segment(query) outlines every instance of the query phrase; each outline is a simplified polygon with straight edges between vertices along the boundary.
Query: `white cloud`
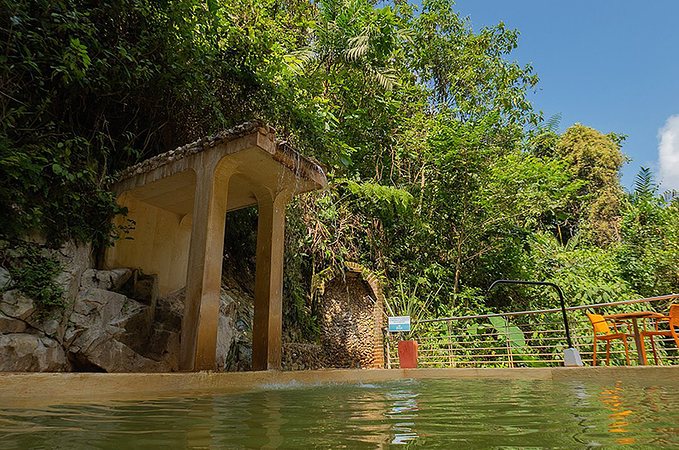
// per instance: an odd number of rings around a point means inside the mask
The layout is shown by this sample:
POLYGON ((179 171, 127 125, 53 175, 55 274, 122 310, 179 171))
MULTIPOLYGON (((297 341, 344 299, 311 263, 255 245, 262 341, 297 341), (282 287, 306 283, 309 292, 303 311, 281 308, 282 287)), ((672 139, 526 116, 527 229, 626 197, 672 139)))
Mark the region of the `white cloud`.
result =
POLYGON ((679 114, 669 117, 662 128, 659 130, 658 137, 660 142, 658 147, 659 169, 661 180, 661 186, 662 190, 671 189, 679 190, 679 114))

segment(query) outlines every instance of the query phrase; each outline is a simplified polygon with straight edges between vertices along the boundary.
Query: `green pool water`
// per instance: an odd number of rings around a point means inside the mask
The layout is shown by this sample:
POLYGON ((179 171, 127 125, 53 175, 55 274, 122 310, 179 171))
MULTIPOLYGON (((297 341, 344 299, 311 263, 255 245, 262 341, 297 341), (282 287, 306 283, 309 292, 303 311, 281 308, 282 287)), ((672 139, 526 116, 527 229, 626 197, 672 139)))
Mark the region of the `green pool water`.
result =
POLYGON ((414 381, 404 380, 377 384, 314 386, 283 385, 252 393, 138 400, 25 408, 0 404, 0 449, 183 449, 277 448, 282 449, 323 448, 366 448, 405 447, 459 449, 562 449, 599 447, 606 448, 679 448, 679 382, 645 383, 613 380, 607 383, 440 379, 414 381))

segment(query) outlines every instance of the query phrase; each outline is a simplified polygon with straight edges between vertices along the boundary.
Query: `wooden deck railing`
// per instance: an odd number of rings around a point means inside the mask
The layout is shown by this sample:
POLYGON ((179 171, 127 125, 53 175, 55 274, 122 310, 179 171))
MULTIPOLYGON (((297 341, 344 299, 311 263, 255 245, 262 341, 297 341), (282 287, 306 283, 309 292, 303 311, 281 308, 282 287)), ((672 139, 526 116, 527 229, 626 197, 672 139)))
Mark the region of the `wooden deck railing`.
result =
MULTIPOLYGON (((527 367, 558 366, 563 364, 563 350, 566 345, 564 325, 559 308, 542 310, 442 318, 423 320, 413 324, 414 339, 418 341, 418 367, 527 367)), ((670 304, 679 298, 679 293, 657 297, 570 307, 567 311, 574 346, 579 350, 585 365, 592 365, 592 326, 582 310, 588 310, 602 314, 648 310, 667 313, 670 304)), ((654 336, 660 364, 669 365, 679 364, 679 352, 672 337, 654 336)), ((387 338, 386 367, 398 367, 397 343, 399 336, 391 333, 387 338)), ((626 364, 622 340, 614 340, 611 345, 611 365, 626 364)), ((637 354, 634 338, 630 337, 628 341, 631 364, 636 364, 637 354)), ((605 360, 605 342, 599 342, 597 354, 597 366, 605 360)), ((649 365, 654 363, 648 336, 644 341, 649 365)), ((639 320, 639 326, 651 326, 651 321, 639 320)))

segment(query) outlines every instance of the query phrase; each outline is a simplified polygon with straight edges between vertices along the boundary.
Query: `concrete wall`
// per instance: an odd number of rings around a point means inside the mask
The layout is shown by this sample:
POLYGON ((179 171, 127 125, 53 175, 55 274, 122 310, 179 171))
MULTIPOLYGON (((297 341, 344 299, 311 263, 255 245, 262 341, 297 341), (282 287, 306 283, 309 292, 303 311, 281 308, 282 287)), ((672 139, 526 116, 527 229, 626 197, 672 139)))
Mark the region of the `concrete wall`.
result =
POLYGON ((5 405, 23 407, 81 401, 90 402, 101 402, 103 398, 127 399, 136 400, 163 396, 202 395, 209 393, 232 393, 271 389, 273 385, 291 385, 308 384, 385 382, 402 379, 430 379, 441 378, 474 379, 539 380, 567 383, 596 382, 609 385, 619 382, 655 386, 659 384, 674 385, 679 376, 679 366, 622 366, 616 367, 548 368, 525 368, 503 369, 484 368, 361 370, 338 370, 279 372, 274 371, 229 373, 121 374, 82 373, 78 374, 0 374, 0 400, 5 405))
POLYGON ((126 218, 118 217, 115 222, 119 225, 129 220, 135 221, 134 228, 126 239, 118 240, 113 248, 109 249, 106 254, 105 265, 109 268, 126 267, 137 268, 148 274, 158 274, 159 284, 159 294, 163 296, 185 287, 191 232, 191 214, 181 215, 149 204, 135 198, 133 193, 128 191, 121 194, 118 198, 118 203, 122 206, 127 207, 129 212, 126 218))

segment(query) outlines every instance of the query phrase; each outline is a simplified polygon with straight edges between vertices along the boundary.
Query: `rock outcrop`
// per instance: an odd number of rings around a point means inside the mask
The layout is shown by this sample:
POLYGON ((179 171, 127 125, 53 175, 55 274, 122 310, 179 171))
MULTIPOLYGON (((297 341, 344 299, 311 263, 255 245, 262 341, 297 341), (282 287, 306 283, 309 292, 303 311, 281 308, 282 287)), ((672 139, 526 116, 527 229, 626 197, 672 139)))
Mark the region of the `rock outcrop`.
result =
POLYGON ((103 270, 87 269, 82 274, 80 284, 80 288, 93 288, 105 290, 116 291, 120 290, 123 286, 132 276, 134 272, 132 269, 126 268, 119 268, 121 269, 103 270))
POLYGON ((148 320, 148 307, 137 301, 115 292, 89 287, 82 287, 78 295, 65 336, 65 345, 76 368, 88 370, 99 370, 107 372, 149 372, 168 371, 168 367, 142 355, 150 334, 151 324, 148 320))
MULTIPOLYGON (((68 244, 51 255, 61 262, 63 269, 57 280, 64 290, 67 307, 59 312, 40 311, 35 302, 16 289, 12 289, 9 274, 4 269, 0 275, 0 281, 4 288, 0 297, 0 372, 57 371, 152 372, 169 372, 178 370, 179 348, 183 310, 183 289, 165 298, 157 298, 157 276, 143 274, 131 269, 97 270, 92 268, 89 247, 68 244)), ((217 352, 218 370, 249 369, 248 349, 252 347, 246 331, 239 330, 237 326, 247 322, 245 329, 250 331, 252 320, 252 296, 240 288, 224 289, 220 297, 220 313, 217 352)))
POLYGON ((69 307, 60 312, 39 311, 35 301, 13 287, 8 273, 3 270, 4 275, 0 274, 0 335, 0 371, 11 372, 44 371, 68 371, 72 370, 63 339, 68 323, 68 319, 80 288, 81 274, 92 266, 91 246, 69 242, 59 249, 50 251, 46 250, 47 256, 54 258, 61 264, 62 272, 57 276, 56 281, 64 291, 64 300, 69 307))
POLYGON ((0 292, 4 291, 10 287, 11 283, 11 276, 9 272, 9 271, 2 267, 0 267, 0 292))
POLYGON ((19 290, 9 290, 3 294, 0 303, 0 311, 4 314, 16 320, 28 321, 35 315, 37 308, 33 300, 25 296, 19 290))
MULTIPOLYGON (((185 293, 183 289, 167 297, 158 299, 155 318, 148 344, 142 352, 146 354, 151 358, 162 361, 168 371, 173 371, 178 369, 179 346, 185 293)), ((237 307, 241 297, 234 294, 232 290, 222 288, 220 295, 220 313, 218 329, 216 356, 218 371, 234 370, 235 366, 233 359, 238 353, 237 349, 239 333, 236 329, 237 307)))
POLYGON ((9 334, 0 334, 0 370, 7 372, 54 372, 71 371, 71 366, 62 347, 56 340, 36 334, 20 333, 11 333, 9 334))
POLYGON ((11 333, 21 333, 26 330, 28 325, 25 321, 17 319, 7 316, 3 313, 0 312, 0 334, 11 333))

